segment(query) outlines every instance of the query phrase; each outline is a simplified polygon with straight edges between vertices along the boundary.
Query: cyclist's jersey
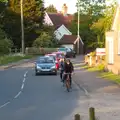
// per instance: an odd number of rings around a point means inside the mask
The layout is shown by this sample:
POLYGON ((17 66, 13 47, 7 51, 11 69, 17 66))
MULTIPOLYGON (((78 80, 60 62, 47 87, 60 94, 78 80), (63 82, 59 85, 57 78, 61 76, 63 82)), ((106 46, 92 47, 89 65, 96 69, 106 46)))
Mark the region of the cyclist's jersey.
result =
POLYGON ((65 65, 64 69, 65 73, 72 73, 74 70, 73 64, 71 63, 69 64, 65 63, 65 65))
POLYGON ((64 70, 64 62, 62 62, 64 61, 60 62, 60 67, 63 72, 64 70))

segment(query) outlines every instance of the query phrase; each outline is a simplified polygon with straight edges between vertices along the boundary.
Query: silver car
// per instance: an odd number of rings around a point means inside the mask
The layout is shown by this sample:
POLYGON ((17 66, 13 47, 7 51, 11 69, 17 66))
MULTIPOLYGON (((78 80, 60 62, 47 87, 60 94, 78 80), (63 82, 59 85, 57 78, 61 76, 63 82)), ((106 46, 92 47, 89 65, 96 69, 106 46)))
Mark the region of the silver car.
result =
POLYGON ((35 65, 35 73, 36 75, 41 74, 52 74, 57 75, 57 72, 55 60, 51 57, 45 56, 41 57, 39 57, 36 62, 35 65))

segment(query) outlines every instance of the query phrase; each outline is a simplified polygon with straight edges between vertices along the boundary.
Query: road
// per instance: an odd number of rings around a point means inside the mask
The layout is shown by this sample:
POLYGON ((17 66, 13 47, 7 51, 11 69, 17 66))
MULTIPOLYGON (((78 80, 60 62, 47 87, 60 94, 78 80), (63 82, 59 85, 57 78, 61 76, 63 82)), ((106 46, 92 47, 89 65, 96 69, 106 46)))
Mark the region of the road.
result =
POLYGON ((82 120, 88 120, 88 112, 89 114, 88 108, 91 107, 95 107, 96 111, 96 116, 97 120, 119 120, 120 116, 120 87, 115 84, 114 83, 104 79, 98 78, 96 73, 89 72, 81 68, 80 66, 83 65, 83 57, 79 55, 76 59, 72 59, 73 62, 75 67, 75 73, 76 73, 73 77, 73 86, 72 91, 68 93, 61 83, 59 77, 59 73, 57 76, 51 75, 35 76, 34 70, 34 66, 33 62, 26 63, 12 68, 10 68, 7 70, 1 70, 0 73, 0 120, 74 120, 74 115, 77 113, 81 114, 82 120))
MULTIPOLYGON (((73 116, 77 111, 79 104, 78 106, 80 99, 81 99, 85 97, 85 93, 83 89, 74 82, 73 83, 72 91, 69 94, 65 89, 60 81, 59 75, 56 76, 52 75, 35 76, 34 68, 34 64, 31 62, 29 62, 13 68, 9 68, 8 70, 0 71, 0 120, 73 120, 73 116)), ((78 61, 76 60, 73 62, 75 63, 79 62, 79 58, 78 61)), ((73 81, 75 78, 75 76, 73 76, 73 81)))

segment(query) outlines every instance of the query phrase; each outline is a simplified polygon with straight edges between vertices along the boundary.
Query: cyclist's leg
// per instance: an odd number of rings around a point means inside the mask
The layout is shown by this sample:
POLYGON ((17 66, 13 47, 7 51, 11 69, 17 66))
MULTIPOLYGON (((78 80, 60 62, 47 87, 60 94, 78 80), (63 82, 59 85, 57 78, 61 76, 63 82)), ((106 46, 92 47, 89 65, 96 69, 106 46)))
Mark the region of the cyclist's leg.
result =
POLYGON ((72 84, 72 79, 71 74, 69 74, 70 82, 70 88, 72 84))
POLYGON ((62 82, 62 74, 63 74, 61 70, 60 73, 60 78, 62 82))
POLYGON ((67 82, 66 81, 67 75, 65 75, 67 74, 63 75, 63 83, 67 82))

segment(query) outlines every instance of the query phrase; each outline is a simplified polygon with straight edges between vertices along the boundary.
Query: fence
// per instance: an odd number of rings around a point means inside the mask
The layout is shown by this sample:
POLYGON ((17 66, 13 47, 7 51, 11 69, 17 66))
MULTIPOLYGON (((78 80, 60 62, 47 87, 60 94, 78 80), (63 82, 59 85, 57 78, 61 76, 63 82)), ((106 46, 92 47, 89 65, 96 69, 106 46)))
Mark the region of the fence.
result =
MULTIPOLYGON (((95 113, 95 109, 91 107, 90 109, 89 107, 89 120, 96 120, 95 113)), ((74 117, 74 120, 82 120, 80 114, 76 114, 74 117)))
POLYGON ((88 54, 88 55, 85 56, 85 63, 92 67, 93 65, 93 67, 98 65, 101 64, 105 64, 105 56, 100 56, 88 54))
POLYGON ((9 49, 9 54, 17 53, 21 53, 21 49, 15 48, 11 48, 13 49, 9 49))

